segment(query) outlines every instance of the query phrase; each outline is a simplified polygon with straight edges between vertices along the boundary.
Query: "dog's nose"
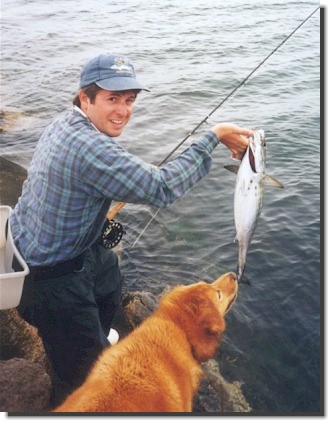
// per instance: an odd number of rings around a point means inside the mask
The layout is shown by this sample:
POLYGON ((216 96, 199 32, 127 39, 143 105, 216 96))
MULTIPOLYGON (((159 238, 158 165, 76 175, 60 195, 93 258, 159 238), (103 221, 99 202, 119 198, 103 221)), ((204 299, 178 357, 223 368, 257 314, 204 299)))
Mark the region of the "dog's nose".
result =
POLYGON ((229 274, 229 277, 232 279, 230 280, 237 281, 237 277, 236 273, 232 272, 229 274))

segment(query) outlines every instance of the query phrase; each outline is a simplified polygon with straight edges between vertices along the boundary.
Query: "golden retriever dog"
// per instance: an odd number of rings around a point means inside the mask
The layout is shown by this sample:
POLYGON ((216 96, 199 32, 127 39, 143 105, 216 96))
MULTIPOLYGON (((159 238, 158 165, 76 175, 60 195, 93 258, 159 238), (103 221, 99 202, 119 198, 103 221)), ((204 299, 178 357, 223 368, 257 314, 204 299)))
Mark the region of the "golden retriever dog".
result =
POLYGON ((193 398, 198 388, 202 374, 200 363, 214 356, 219 345, 221 336, 225 329, 224 317, 231 307, 236 297, 238 288, 236 273, 227 273, 212 283, 201 282, 188 286, 177 286, 161 298, 158 308, 131 333, 115 345, 106 349, 100 356, 83 384, 68 397, 54 412, 192 412, 193 398))

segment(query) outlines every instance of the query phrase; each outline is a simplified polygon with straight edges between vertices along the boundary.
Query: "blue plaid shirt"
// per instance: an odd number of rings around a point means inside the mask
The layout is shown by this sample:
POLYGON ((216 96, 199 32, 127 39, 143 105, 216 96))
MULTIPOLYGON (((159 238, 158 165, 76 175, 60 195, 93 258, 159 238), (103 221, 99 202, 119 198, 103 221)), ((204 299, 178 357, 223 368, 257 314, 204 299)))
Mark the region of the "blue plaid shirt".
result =
POLYGON ((124 150, 114 139, 96 130, 87 117, 76 110, 54 121, 43 133, 38 143, 28 171, 28 177, 23 186, 22 194, 10 218, 14 240, 29 266, 48 265, 74 258, 80 254, 94 243, 100 234, 112 200, 153 205, 161 208, 172 203, 192 188, 209 171, 211 164, 211 154, 218 142, 216 135, 208 129, 199 141, 184 150, 182 154, 161 168, 157 169, 124 150))

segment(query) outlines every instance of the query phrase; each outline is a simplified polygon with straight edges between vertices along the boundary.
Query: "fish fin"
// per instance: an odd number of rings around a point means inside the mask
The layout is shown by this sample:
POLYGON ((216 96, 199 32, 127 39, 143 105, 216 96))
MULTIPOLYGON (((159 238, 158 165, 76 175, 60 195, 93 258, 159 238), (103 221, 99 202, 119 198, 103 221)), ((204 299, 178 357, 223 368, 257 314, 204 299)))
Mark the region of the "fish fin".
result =
POLYGON ((226 165, 228 166, 224 166, 224 168, 236 174, 237 174, 239 167, 238 165, 226 165))
POLYGON ((264 183, 265 185, 272 186, 278 188, 284 188, 284 186, 278 181, 272 177, 266 174, 265 176, 264 183))

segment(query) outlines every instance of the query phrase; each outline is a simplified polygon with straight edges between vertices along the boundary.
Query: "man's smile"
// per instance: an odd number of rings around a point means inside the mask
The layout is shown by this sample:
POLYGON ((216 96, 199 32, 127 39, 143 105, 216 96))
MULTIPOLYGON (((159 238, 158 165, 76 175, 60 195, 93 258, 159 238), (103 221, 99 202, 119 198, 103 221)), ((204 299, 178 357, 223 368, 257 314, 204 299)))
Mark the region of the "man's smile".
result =
POLYGON ((110 122, 116 125, 121 125, 123 124, 123 120, 111 119, 110 118, 110 122))

